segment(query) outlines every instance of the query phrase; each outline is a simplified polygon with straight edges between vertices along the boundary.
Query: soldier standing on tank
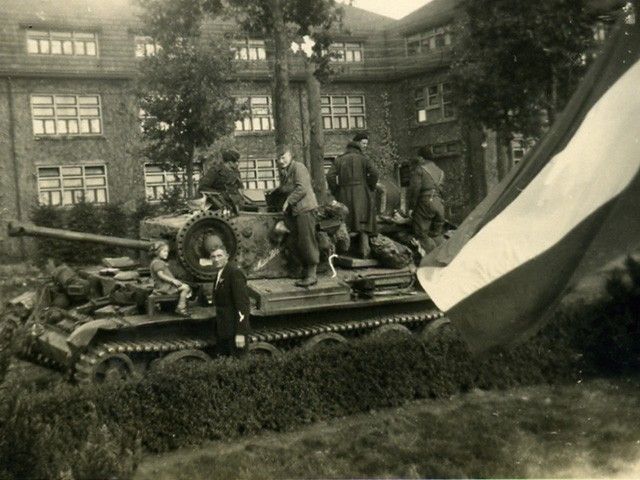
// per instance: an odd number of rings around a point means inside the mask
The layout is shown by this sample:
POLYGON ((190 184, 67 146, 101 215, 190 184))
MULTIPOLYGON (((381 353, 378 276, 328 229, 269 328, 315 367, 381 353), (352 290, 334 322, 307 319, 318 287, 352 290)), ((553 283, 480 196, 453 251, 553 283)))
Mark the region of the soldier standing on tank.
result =
POLYGON ((442 242, 443 227, 445 222, 444 215, 445 206, 442 197, 442 189, 445 173, 434 163, 431 147, 423 146, 419 150, 407 194, 407 205, 411 219, 413 233, 419 243, 427 254, 442 242))
POLYGON ((234 210, 238 210, 243 204, 243 198, 241 192, 243 185, 238 166, 240 155, 236 150, 230 149, 222 150, 222 162, 217 161, 209 168, 200 181, 198 189, 200 192, 205 191, 214 191, 221 194, 230 207, 234 207, 234 210))
POLYGON ((308 287, 317 283, 317 276, 316 272, 319 261, 319 251, 316 234, 317 221, 315 216, 318 205, 316 197, 311 184, 311 179, 307 168, 301 163, 293 160, 290 149, 286 147, 280 147, 277 162, 279 170, 280 185, 277 189, 282 194, 287 196, 282 207, 285 222, 297 251, 299 260, 304 270, 303 278, 295 283, 299 287, 308 287))
POLYGON ((347 146, 345 153, 337 158, 327 175, 328 186, 337 200, 347 206, 349 213, 347 219, 347 227, 351 233, 357 233, 359 237, 359 253, 364 259, 370 255, 369 237, 377 234, 375 190, 378 179, 378 173, 373 163, 364 153, 368 143, 368 136, 364 133, 358 133, 347 146))
POLYGON ((213 289, 213 295, 216 311, 215 324, 217 352, 222 355, 233 355, 238 353, 238 349, 246 348, 246 336, 249 330, 250 301, 248 293, 246 275, 234 264, 229 262, 228 252, 224 246, 220 244, 210 254, 213 266, 217 269, 217 273, 213 289))

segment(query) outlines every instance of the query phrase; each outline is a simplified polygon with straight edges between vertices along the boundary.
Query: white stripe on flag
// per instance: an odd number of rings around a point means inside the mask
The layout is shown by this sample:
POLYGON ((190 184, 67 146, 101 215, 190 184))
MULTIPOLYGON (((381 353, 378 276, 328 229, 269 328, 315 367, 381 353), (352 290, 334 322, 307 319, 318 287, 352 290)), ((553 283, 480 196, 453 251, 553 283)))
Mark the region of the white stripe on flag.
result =
POLYGON ((418 277, 424 289, 441 310, 447 311, 468 296, 552 247, 585 218, 623 191, 640 169, 640 63, 636 62, 594 105, 564 150, 556 155, 514 201, 474 236, 461 250, 449 265, 442 268, 425 267, 418 269, 418 277))

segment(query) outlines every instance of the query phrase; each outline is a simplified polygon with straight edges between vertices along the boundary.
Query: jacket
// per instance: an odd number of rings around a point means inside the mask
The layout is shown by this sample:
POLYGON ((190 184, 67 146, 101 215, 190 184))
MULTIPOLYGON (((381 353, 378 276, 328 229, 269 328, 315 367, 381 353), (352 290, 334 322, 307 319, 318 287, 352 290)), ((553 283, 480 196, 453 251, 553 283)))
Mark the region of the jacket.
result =
POLYGON ((228 263, 223 269, 219 281, 214 282, 213 294, 214 302, 216 309, 216 330, 219 338, 229 338, 233 337, 237 334, 248 334, 249 327, 250 302, 248 292, 246 277, 244 273, 234 264, 228 263), (244 317, 243 321, 239 322, 240 312, 244 317))
POLYGON ((300 162, 292 161, 287 168, 279 170, 280 182, 279 190, 287 196, 286 199, 291 208, 291 212, 294 216, 300 213, 313 210, 318 207, 318 203, 312 187, 310 175, 306 167, 300 162))

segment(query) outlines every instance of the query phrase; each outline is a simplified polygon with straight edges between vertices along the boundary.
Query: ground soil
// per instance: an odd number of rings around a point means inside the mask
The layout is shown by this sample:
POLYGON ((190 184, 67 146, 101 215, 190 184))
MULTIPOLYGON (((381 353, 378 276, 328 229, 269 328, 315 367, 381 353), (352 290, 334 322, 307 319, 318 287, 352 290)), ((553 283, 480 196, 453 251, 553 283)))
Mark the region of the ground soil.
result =
POLYGON ((640 478, 640 422, 638 418, 640 378, 625 379, 599 379, 571 385, 534 386, 504 391, 475 391, 443 400, 428 400, 413 402, 402 407, 323 422, 288 433, 270 433, 236 441, 216 442, 159 456, 147 456, 136 473, 135 480, 191 479, 316 478, 493 478, 497 477, 544 478, 640 478))

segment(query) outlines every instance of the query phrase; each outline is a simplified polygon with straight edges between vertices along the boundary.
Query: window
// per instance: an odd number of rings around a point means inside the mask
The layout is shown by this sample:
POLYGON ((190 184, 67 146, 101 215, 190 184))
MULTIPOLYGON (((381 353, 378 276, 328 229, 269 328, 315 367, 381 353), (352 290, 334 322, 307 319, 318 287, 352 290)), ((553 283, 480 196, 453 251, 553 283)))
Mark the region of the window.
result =
POLYGON ((451 119, 455 118, 455 111, 453 107, 452 92, 451 84, 447 83, 436 84, 414 90, 414 102, 415 118, 417 123, 428 123, 451 119))
POLYGON ((334 164, 338 156, 338 154, 328 154, 323 156, 323 166, 325 175, 326 175, 334 164))
POLYGON ((444 26, 405 37, 406 51, 407 56, 417 55, 440 49, 451 44, 452 42, 452 34, 450 26, 444 26))
POLYGON ((332 43, 329 48, 330 52, 340 55, 334 60, 344 62, 363 62, 363 57, 362 44, 359 42, 340 42, 336 43, 332 43))
POLYGON ((517 165, 522 160, 529 149, 531 145, 525 139, 522 134, 514 134, 510 144, 511 152, 511 156, 513 163, 513 165, 517 165))
POLYGON ((365 116, 365 103, 364 96, 358 95, 353 96, 341 95, 321 96, 321 112, 323 120, 323 127, 328 130, 335 129, 363 129, 366 127, 365 116))
POLYGON ((37 174, 37 181, 39 200, 40 205, 64 206, 75 204, 84 201, 92 203, 108 203, 107 173, 106 165, 73 165, 71 166, 56 166, 38 167, 37 174))
POLYGON ((456 155, 460 153, 460 146, 459 142, 448 142, 446 143, 440 143, 432 145, 432 151, 435 157, 440 157, 451 156, 456 155))
POLYGON ((146 36, 135 36, 135 57, 140 58, 152 56, 156 54, 162 47, 154 41, 152 37, 146 36))
POLYGON ((66 31, 42 30, 35 30, 27 29, 27 52, 31 55, 58 55, 81 56, 97 56, 97 37, 96 33, 90 32, 66 31))
POLYGON ((264 40, 252 39, 242 39, 244 40, 235 41, 233 47, 235 58, 237 60, 266 60, 266 49, 264 40))
POLYGON ((237 103, 244 106, 246 110, 244 118, 235 122, 235 132, 246 131, 268 131, 273 130, 274 124, 272 114, 272 105, 270 96, 252 96, 250 97, 237 97, 236 100, 237 103))
POLYGON ((275 188, 279 183, 277 166, 275 159, 262 159, 250 158, 239 162, 239 168, 241 176, 245 189, 258 190, 263 190, 275 188))
POLYGON ((35 136, 48 135, 97 135, 102 133, 101 104, 99 95, 31 95, 31 104, 33 131, 35 136))
MULTIPOLYGON (((173 170, 166 170, 160 165, 150 163, 144 165, 144 171, 145 193, 146 199, 150 202, 160 201, 165 194, 169 193, 176 188, 181 188, 186 196, 186 186, 187 182, 185 173, 183 169, 173 170)), ((200 166, 194 166, 193 181, 196 189, 200 179, 200 166)))

